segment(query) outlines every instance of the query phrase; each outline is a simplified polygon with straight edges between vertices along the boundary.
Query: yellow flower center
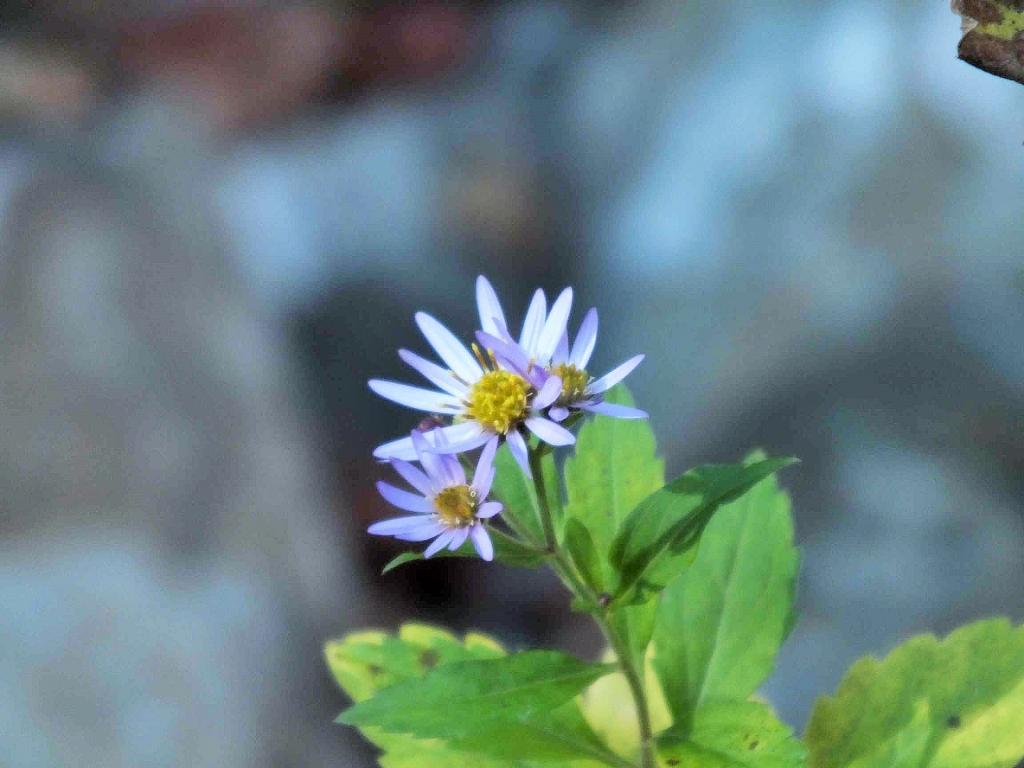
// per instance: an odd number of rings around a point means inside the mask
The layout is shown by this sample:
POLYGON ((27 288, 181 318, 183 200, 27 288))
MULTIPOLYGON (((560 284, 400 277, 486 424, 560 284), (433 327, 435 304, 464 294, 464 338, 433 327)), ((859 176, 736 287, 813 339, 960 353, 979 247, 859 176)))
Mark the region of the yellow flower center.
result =
POLYGON ((528 410, 527 402, 531 387, 525 379, 517 374, 501 370, 492 370, 484 373, 470 391, 465 415, 488 429, 499 434, 506 434, 527 416, 528 410))
POLYGON ((433 503, 438 517, 443 524, 450 528, 461 528, 471 526, 475 520, 476 504, 476 493, 469 485, 458 485, 444 488, 434 498, 433 503))
POLYGON ((588 373, 572 364, 563 363, 552 367, 551 372, 562 380, 562 391, 557 404, 565 406, 585 399, 587 387, 590 381, 590 377, 588 373))

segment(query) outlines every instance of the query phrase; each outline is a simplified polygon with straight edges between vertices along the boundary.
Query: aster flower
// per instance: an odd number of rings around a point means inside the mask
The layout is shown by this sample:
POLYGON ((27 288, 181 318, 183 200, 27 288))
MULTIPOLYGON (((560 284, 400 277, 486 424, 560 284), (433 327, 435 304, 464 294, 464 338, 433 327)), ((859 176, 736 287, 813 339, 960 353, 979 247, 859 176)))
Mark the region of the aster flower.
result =
POLYGON ((516 362, 524 360, 542 368, 547 367, 556 351, 566 328, 572 305, 573 293, 571 288, 564 289, 548 312, 545 292, 541 289, 536 290, 528 307, 518 341, 512 340, 500 302, 492 286, 484 276, 478 276, 476 287, 477 302, 480 321, 480 330, 491 337, 501 339, 510 344, 516 344, 523 354, 516 362))
POLYGON ((625 419, 645 419, 649 415, 642 410, 604 401, 604 393, 622 380, 643 361, 645 355, 634 356, 600 378, 593 379, 586 369, 596 345, 598 326, 598 311, 593 307, 587 312, 570 350, 567 327, 572 298, 571 289, 565 289, 548 314, 544 292, 538 289, 531 301, 518 342, 511 338, 499 300, 490 283, 481 275, 477 281, 477 300, 482 330, 477 335, 480 344, 492 351, 505 367, 518 372, 541 388, 550 377, 559 377, 563 389, 548 410, 548 417, 557 422, 564 421, 572 411, 580 410, 625 419))
MULTIPOLYGON (((377 483, 378 492, 391 504, 414 515, 382 521, 369 526, 368 533, 392 536, 400 540, 414 542, 433 540, 424 553, 424 557, 429 558, 446 547, 451 551, 458 550, 469 538, 482 560, 493 560, 493 545, 484 523, 502 511, 503 507, 499 501, 486 501, 495 475, 493 464, 497 441, 489 442, 481 453, 470 484, 459 461, 454 455, 438 453, 428 442, 425 433, 413 432, 411 439, 422 470, 401 459, 391 459, 392 466, 418 493, 409 492, 382 481, 377 483)), ((444 435, 437 435, 435 441, 443 443, 444 435)))
POLYGON ((562 390, 557 400, 549 409, 548 414, 554 421, 562 422, 574 409, 624 419, 644 419, 649 417, 644 410, 604 401, 604 393, 621 381, 643 361, 645 354, 636 355, 597 379, 592 378, 586 368, 596 344, 598 324, 597 308, 591 308, 585 316, 570 350, 567 335, 563 335, 549 365, 548 371, 561 380, 562 390))
MULTIPOLYGON (((559 397, 562 382, 556 377, 532 376, 501 366, 493 353, 483 351, 474 344, 472 353, 442 324, 425 313, 417 313, 415 321, 446 367, 435 364, 407 350, 399 350, 401 359, 440 389, 435 391, 390 381, 374 379, 369 382, 371 389, 381 396, 408 407, 451 417, 452 425, 426 433, 425 441, 435 452, 456 453, 471 450, 485 444, 506 441, 520 466, 529 474, 527 445, 524 434, 529 431, 543 441, 555 446, 572 444, 575 440, 572 434, 542 413, 559 397)), ((406 437, 379 446, 374 453, 377 458, 411 460, 417 457, 411 437, 406 437)), ((553 339, 552 350, 562 332, 558 318, 547 316, 537 335, 544 340, 553 339)))

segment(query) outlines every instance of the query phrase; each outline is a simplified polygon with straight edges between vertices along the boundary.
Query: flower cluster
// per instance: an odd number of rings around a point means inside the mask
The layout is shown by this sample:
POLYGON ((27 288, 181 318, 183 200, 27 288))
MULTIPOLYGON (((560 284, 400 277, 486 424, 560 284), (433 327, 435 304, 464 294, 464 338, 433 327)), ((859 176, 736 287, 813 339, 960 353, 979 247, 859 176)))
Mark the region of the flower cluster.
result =
POLYGON ((494 475, 493 459, 500 444, 506 444, 522 471, 530 477, 529 435, 551 446, 566 446, 576 441, 569 429, 574 414, 586 412, 628 419, 647 418, 644 411, 604 401, 604 393, 627 376, 644 358, 639 354, 597 379, 586 370, 598 339, 597 309, 588 310, 570 347, 568 329, 573 297, 572 288, 565 288, 548 310, 546 295, 538 288, 529 305, 518 338, 511 335, 501 304, 491 284, 482 276, 477 279, 476 296, 481 327, 468 347, 441 323, 426 313, 416 313, 416 323, 443 365, 436 364, 408 350, 399 350, 399 357, 438 389, 433 390, 375 378, 368 383, 375 393, 402 405, 438 416, 437 420, 407 436, 379 446, 373 455, 388 462, 420 495, 379 482, 380 493, 393 505, 415 515, 376 523, 368 532, 409 541, 433 541, 424 553, 427 558, 445 548, 456 551, 469 539, 484 560, 493 559, 493 546, 484 522, 502 510, 500 502, 486 500, 494 475), (458 455, 483 447, 469 483, 458 455))

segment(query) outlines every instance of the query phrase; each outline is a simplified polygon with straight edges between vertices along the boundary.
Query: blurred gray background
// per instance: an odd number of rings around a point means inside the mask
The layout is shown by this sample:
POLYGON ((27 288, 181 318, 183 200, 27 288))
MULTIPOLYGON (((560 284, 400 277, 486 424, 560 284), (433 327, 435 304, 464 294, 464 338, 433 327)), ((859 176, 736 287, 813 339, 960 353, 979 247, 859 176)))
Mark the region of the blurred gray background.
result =
POLYGON ((4 766, 371 766, 370 751, 330 720, 346 703, 321 669, 320 642, 349 629, 416 618, 487 630, 513 646, 546 643, 595 654, 601 642, 545 574, 448 561, 377 576, 397 548, 361 532, 386 511, 371 482, 382 474, 368 452, 417 418, 371 395, 366 378, 401 375, 396 347, 423 348, 411 316, 421 307, 468 333, 474 321, 472 279, 487 273, 516 316, 535 285, 577 288, 577 312, 596 304, 603 314, 597 368, 642 350, 649 356, 630 382, 651 417, 670 470, 742 457, 753 445, 804 459, 786 474, 804 555, 799 623, 765 692, 796 728, 857 655, 883 652, 903 637, 997 613, 1024 619, 1024 238, 1019 219, 1024 163, 1024 89, 956 62, 959 22, 944 2, 853 0, 558 2, 259 3, 188 0, 0 2, 0 476, 4 491, 0 532, 0 751, 4 766))

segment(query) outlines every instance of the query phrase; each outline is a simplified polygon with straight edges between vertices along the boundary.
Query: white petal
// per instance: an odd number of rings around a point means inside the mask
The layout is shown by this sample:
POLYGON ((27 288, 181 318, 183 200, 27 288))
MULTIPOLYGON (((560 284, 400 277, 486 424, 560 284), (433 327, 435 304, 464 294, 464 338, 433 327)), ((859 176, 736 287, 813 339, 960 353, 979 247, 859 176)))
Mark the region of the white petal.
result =
POLYGON ((530 366, 530 360, 525 351, 515 342, 505 340, 484 332, 476 332, 477 340, 484 348, 494 352, 502 366, 517 373, 524 374, 530 366))
POLYGON ((547 416, 557 423, 564 421, 568 417, 570 412, 567 408, 559 406, 549 408, 547 416))
POLYGON ((485 499, 490 492, 496 473, 496 469, 492 467, 490 471, 485 475, 477 474, 474 477, 474 481, 473 486, 477 493, 478 499, 485 499))
POLYGON ((464 469, 458 458, 453 454, 438 454, 444 465, 451 484, 456 485, 466 485, 466 478, 464 469))
POLYGON ((376 486, 381 495, 391 504, 406 511, 424 513, 429 513, 433 511, 432 505, 425 497, 416 495, 402 490, 383 481, 378 481, 376 486))
POLYGON ((507 326, 504 314, 499 300, 491 284, 483 275, 477 277, 476 288, 476 296, 480 320, 480 327, 484 332, 498 336, 507 334, 507 326))
POLYGON ((626 419, 647 419, 649 416, 647 412, 639 409, 617 404, 600 402, 581 406, 581 410, 617 418, 626 419))
POLYGON ((535 396, 532 404, 534 409, 543 409, 555 402, 561 393, 562 389, 562 381, 558 376, 550 375, 535 396))
POLYGON ((406 461, 395 459, 390 462, 393 468, 412 486, 418 491, 425 495, 432 495, 436 490, 429 479, 422 471, 406 461))
POLYGON ((425 558, 429 558, 448 545, 454 536, 455 531, 451 530, 447 530, 439 535, 431 545, 425 550, 424 555, 425 558))
POLYGON ((473 482, 473 486, 482 498, 486 497, 487 491, 482 489, 483 482, 487 480, 488 476, 492 475, 494 457, 500 441, 496 438, 489 441, 485 446, 479 457, 474 471, 473 482))
POLYGON ((626 377, 628 374, 642 362, 645 356, 641 354, 630 359, 620 365, 604 376, 591 383, 587 388, 588 393, 598 394, 606 391, 626 377))
POLYGON ((489 562, 493 560, 494 552, 493 545, 488 533, 483 525, 476 524, 470 530, 470 535, 472 539, 474 547, 482 559, 489 562))
POLYGON ((426 541, 435 537, 447 530, 444 525, 436 522, 432 522, 419 528, 403 533, 395 535, 395 538, 403 541, 414 542, 426 541))
POLYGON ((512 455, 528 479, 533 477, 529 465, 527 444, 521 434, 517 431, 512 431, 507 434, 506 441, 509 449, 512 455))
POLYGON ((436 446, 443 441, 443 435, 440 430, 431 430, 429 433, 413 432, 412 439, 420 462, 428 476, 435 486, 440 489, 453 484, 448 472, 448 468, 444 463, 441 456, 436 453, 436 446))
POLYGON ((550 362, 561 337, 566 331, 568 319, 571 311, 573 293, 571 288, 565 288, 552 307, 536 344, 536 352, 534 357, 538 364, 546 365, 550 362))
MULTIPOLYGON (((425 452, 436 453, 437 449, 434 443, 433 432, 444 431, 448 445, 445 452, 460 452, 467 449, 459 447, 473 437, 478 440, 477 446, 481 445, 489 438, 475 422, 464 422, 433 430, 427 433, 416 433, 424 437, 425 452)), ((414 445, 412 437, 403 437, 379 446, 374 452, 374 456, 379 459, 390 459, 395 458, 407 461, 420 461, 420 456, 414 445)))
POLYGON ((403 437, 378 446, 373 453, 374 457, 380 459, 399 459, 407 461, 411 461, 418 460, 418 456, 413 444, 411 437, 403 437))
POLYGON ((520 336, 519 343, 528 356, 536 359, 536 345, 544 326, 547 313, 545 296, 543 290, 537 289, 532 298, 525 318, 520 336))
POLYGON ((381 521, 372 525, 368 528, 368 532, 375 535, 393 535, 408 532, 416 529, 431 521, 434 518, 417 515, 417 516, 397 518, 381 521))
POLYGON ((460 381, 449 371, 423 358, 408 350, 400 349, 398 354, 403 361, 441 389, 457 397, 463 397, 468 391, 469 387, 460 381))
POLYGON ((493 435, 487 432, 476 421, 468 421, 443 428, 447 441, 443 447, 435 445, 432 451, 447 453, 460 453, 475 449, 494 437, 493 435))
POLYGON ((473 383, 482 375, 482 371, 478 363, 464 345, 441 323, 426 313, 418 312, 415 317, 417 324, 427 340, 441 358, 455 374, 467 383, 473 383))
POLYGON ((525 424, 527 428, 545 442, 555 446, 563 446, 573 444, 575 439, 571 432, 554 422, 544 418, 536 417, 526 419, 525 424))
POLYGON ((568 333, 563 333, 559 340, 551 361, 553 365, 562 364, 568 362, 569 352, 568 333))
POLYGON ((454 552, 460 548, 465 542, 469 535, 470 529, 468 528, 462 528, 455 531, 455 533, 448 547, 449 550, 454 552))
POLYGON ((490 501, 481 505, 476 515, 477 518, 482 519, 488 519, 498 514, 503 510, 503 506, 500 502, 494 501, 490 501))
POLYGON ((598 314, 596 308, 591 308, 587 313, 580 327, 569 356, 569 362, 580 369, 585 369, 590 360, 596 344, 598 328, 598 314))
POLYGON ((379 395, 402 405, 415 409, 431 412, 451 415, 461 413, 464 407, 458 399, 449 394, 424 389, 395 382, 374 379, 369 381, 370 388, 379 395))

